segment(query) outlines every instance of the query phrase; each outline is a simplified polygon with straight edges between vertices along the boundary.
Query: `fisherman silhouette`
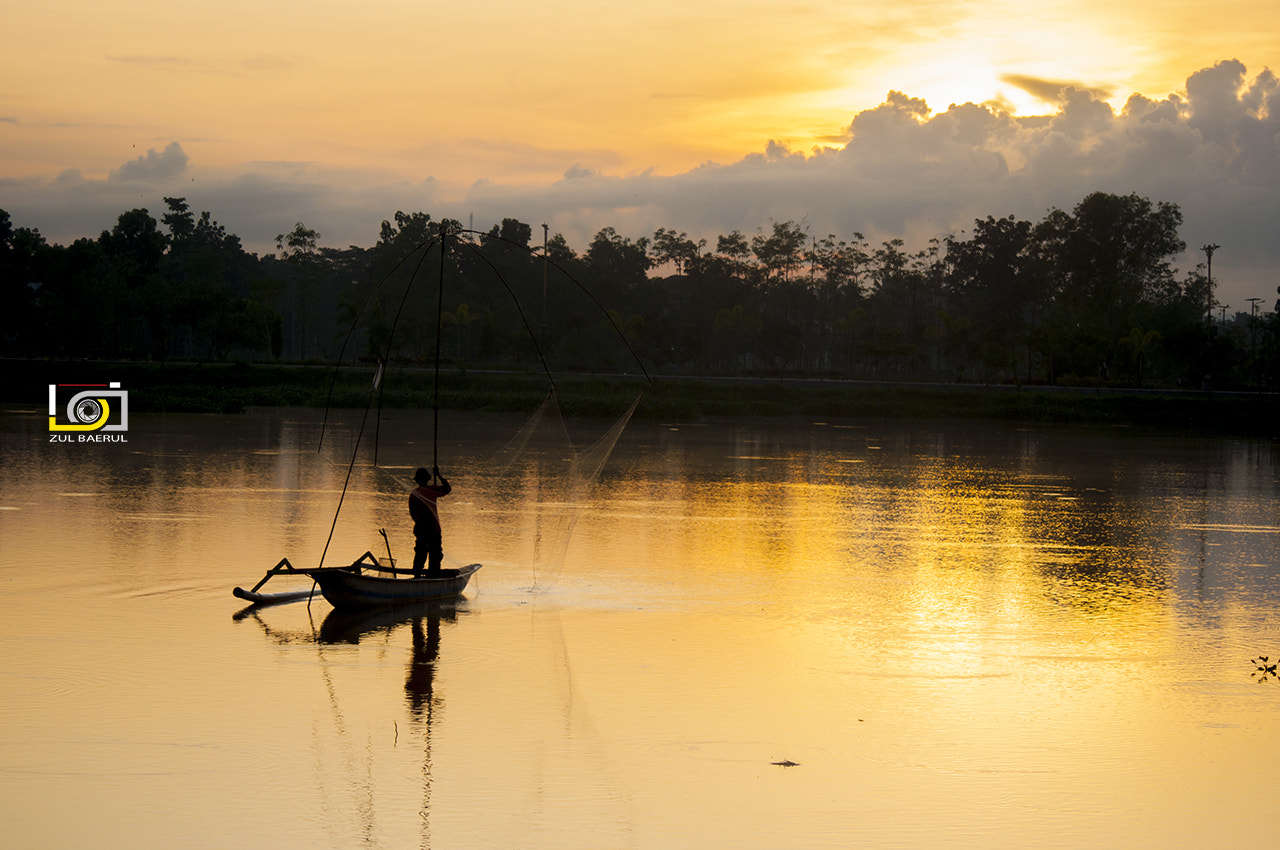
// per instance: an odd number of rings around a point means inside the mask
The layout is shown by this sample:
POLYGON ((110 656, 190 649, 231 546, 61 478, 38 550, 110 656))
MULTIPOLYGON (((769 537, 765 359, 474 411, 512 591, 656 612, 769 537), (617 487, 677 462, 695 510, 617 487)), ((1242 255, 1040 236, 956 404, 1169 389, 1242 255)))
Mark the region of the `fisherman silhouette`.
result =
POLYGON ((414 522, 415 550, 413 562, 414 575, 422 575, 424 563, 428 574, 440 572, 443 557, 442 540, 442 530, 438 514, 437 499, 451 493, 451 486, 436 466, 431 472, 421 467, 414 473, 414 480, 419 486, 409 495, 409 511, 414 522), (434 483, 437 478, 439 483, 434 483))

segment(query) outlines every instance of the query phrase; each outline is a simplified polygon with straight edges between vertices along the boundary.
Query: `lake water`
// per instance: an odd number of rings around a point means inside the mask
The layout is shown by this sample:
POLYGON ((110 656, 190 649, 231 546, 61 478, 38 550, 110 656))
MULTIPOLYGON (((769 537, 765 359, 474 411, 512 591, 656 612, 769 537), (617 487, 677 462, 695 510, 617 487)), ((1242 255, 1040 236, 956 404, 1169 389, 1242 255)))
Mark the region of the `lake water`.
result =
MULTIPOLYGON (((519 417, 443 414, 441 462, 456 490, 440 503, 449 560, 484 564, 459 605, 361 618, 337 617, 324 599, 247 611, 230 588, 251 585, 283 556, 302 567, 319 562, 342 489, 359 414, 343 413, 318 452, 319 411, 255 410, 240 416, 133 416, 125 444, 51 445, 44 411, 4 411, 0 440, 0 831, 8 848, 399 848, 1272 847, 1280 821, 1280 682, 1257 672, 1253 657, 1280 658, 1280 466, 1277 443, 967 423, 767 421, 631 422, 589 495, 566 500, 553 475, 485 464, 523 422, 519 417)), ((356 468, 325 562, 334 565, 370 549, 408 556, 412 544, 405 502, 412 467, 431 462, 429 424, 421 414, 394 412, 381 424, 380 469, 356 468)), ((602 431, 609 423, 574 423, 575 435, 602 431)), ((275 578, 264 591, 300 586, 275 578)))

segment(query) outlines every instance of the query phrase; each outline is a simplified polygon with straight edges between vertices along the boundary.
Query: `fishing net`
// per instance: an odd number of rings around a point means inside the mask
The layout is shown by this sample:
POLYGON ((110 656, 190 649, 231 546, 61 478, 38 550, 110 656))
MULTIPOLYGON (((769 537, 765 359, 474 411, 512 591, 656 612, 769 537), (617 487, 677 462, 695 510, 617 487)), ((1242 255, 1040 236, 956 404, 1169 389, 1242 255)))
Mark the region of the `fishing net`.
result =
MULTIPOLYGON (((642 399, 643 391, 617 420, 591 442, 574 440, 553 391, 513 438, 486 463, 485 497, 495 508, 494 513, 505 516, 504 528, 493 528, 492 533, 515 538, 514 551, 521 562, 529 564, 533 591, 547 591, 561 575, 574 528, 589 504, 591 493, 617 443, 642 399)), ((599 423, 594 421, 580 424, 580 430, 599 423)))
MULTIPOLYGON (((484 537, 515 531, 514 544, 504 547, 514 563, 529 563, 535 589, 544 589, 556 580, 563 568, 571 536, 605 464, 643 396, 643 390, 622 415, 598 437, 579 448, 570 434, 553 389, 517 434, 484 465, 486 482, 468 482, 487 492, 478 494, 495 517, 504 512, 508 519, 499 529, 489 522, 483 530, 484 537)), ((413 284, 434 246, 439 246, 439 285, 436 294, 435 370, 432 430, 432 464, 438 460, 440 361, 446 265, 445 258, 450 250, 469 252, 490 269, 509 294, 540 362, 554 388, 543 350, 508 280, 470 237, 481 236, 484 243, 504 243, 532 254, 533 248, 498 236, 440 223, 435 236, 411 250, 373 290, 357 314, 338 358, 341 362, 365 308, 372 303, 378 290, 402 268, 411 271, 391 322, 365 413, 365 420, 376 400, 373 434, 373 467, 378 468, 378 435, 382 419, 382 370, 393 354, 392 341, 413 284)), ((602 311, 624 348, 631 353, 647 381, 649 376, 619 324, 617 315, 608 310, 568 271, 542 254, 544 278, 548 265, 556 269, 602 311)), ((354 448, 321 562, 327 554, 358 456, 354 448)), ((445 564, 461 566, 449 553, 447 534, 445 564)), ((357 449, 365 428, 363 419, 355 439, 357 449)), ((328 418, 328 407, 321 427, 321 445, 328 418)))

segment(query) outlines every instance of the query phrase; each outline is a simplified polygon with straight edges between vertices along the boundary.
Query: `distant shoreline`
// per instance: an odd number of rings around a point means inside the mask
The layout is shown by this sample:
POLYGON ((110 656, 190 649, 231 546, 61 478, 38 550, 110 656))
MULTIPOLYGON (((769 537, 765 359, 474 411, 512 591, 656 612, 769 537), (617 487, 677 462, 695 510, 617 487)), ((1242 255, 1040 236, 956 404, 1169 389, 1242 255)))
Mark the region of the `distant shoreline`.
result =
MULTIPOLYGON (((858 381, 829 378, 676 376, 654 375, 635 415, 648 419, 692 419, 723 416, 924 419, 959 418, 1160 428, 1270 437, 1280 435, 1280 394, 1113 387, 1063 387, 858 381)), ((251 407, 278 406, 365 408, 372 396, 373 367, 345 367, 337 372, 325 365, 0 360, 0 403, 43 406, 51 383, 119 381, 128 392, 131 412, 238 413, 251 407)), ((439 406, 443 409, 503 412, 531 411, 545 398, 551 386, 546 374, 532 371, 461 370, 453 366, 440 372, 439 406)), ((555 374, 554 379, 561 408, 568 416, 607 416, 620 414, 647 385, 643 376, 555 374)), ((434 369, 419 367, 391 369, 380 387, 383 408, 430 409, 434 399, 434 369)))

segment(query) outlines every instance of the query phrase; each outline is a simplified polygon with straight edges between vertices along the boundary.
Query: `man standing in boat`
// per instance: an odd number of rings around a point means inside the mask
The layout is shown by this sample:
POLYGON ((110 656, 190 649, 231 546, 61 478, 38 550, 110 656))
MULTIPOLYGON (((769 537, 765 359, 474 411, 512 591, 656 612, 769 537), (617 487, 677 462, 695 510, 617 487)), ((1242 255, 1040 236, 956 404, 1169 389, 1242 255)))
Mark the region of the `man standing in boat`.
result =
POLYGON ((414 473, 414 480, 419 485, 409 496, 409 512, 414 521, 415 549, 413 567, 415 575, 422 574, 424 563, 428 564, 428 574, 440 572, 443 557, 442 540, 442 530, 438 514, 437 499, 451 493, 451 485, 440 472, 437 466, 430 472, 421 467, 414 473), (433 483, 438 478, 439 484, 433 483))

